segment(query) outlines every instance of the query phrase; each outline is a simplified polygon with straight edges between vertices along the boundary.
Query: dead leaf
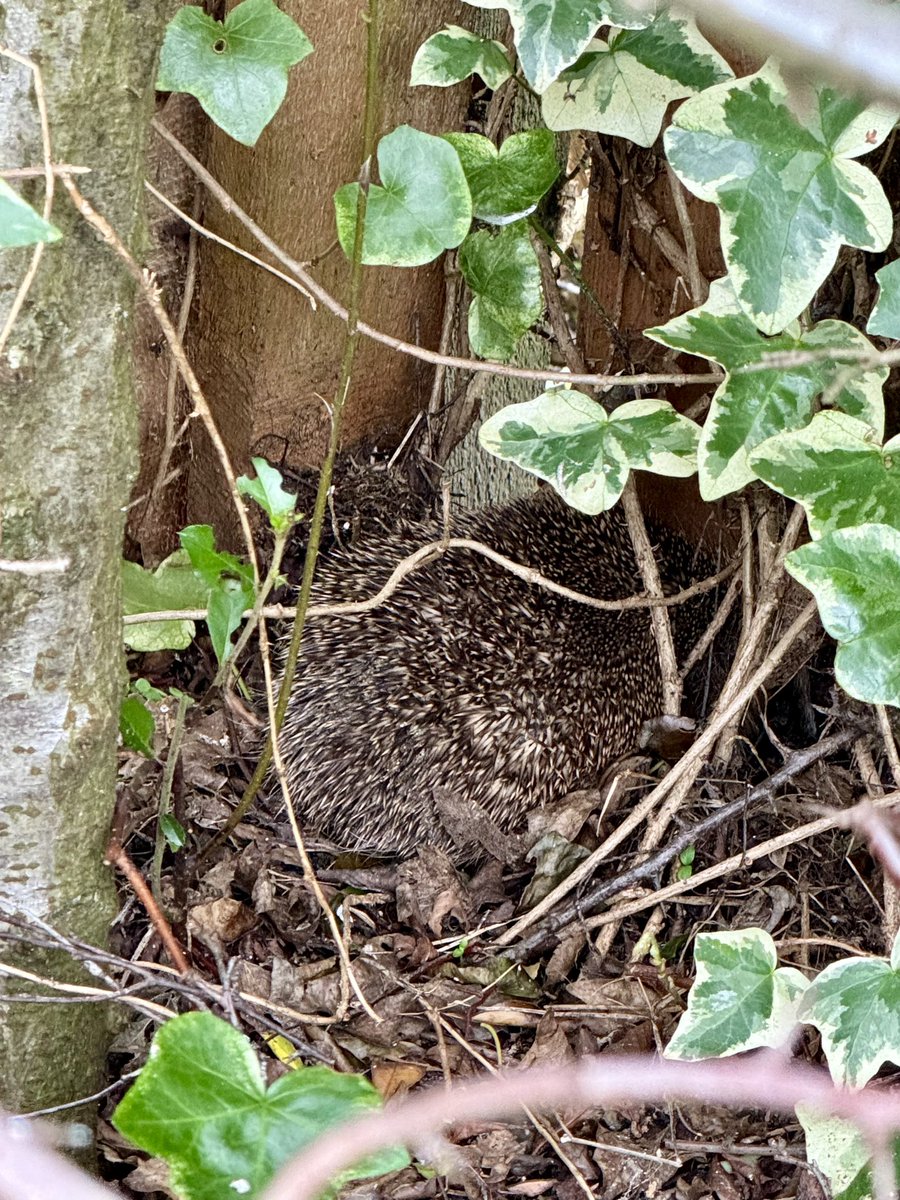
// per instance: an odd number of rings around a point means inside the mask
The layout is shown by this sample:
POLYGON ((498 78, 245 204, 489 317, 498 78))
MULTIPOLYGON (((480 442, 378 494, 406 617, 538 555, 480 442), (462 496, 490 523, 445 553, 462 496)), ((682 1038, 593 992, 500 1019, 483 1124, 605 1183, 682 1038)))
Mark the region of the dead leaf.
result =
POLYGON ((372 1082, 385 1101, 397 1095, 404 1095, 420 1081, 426 1073, 427 1068, 416 1064, 408 1063, 385 1063, 374 1066, 371 1073, 372 1082))
POLYGON ((258 918, 252 910, 236 899, 222 897, 212 901, 195 905, 189 912, 187 924, 189 934, 214 949, 234 941, 250 930, 256 923, 258 918))

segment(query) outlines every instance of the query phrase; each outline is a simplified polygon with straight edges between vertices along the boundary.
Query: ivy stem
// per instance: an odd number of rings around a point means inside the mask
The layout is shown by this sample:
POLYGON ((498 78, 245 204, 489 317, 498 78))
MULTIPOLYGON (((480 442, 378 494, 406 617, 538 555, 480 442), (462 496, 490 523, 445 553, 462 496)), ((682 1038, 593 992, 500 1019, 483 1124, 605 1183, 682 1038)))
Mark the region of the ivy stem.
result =
POLYGON ((185 693, 181 693, 178 698, 172 734, 162 778, 153 858, 151 866, 151 890, 156 901, 162 908, 161 889, 162 862, 166 843, 164 820, 170 811, 174 776, 184 731, 186 712, 191 700, 185 693))
POLYGON ((610 315, 592 289, 584 279, 580 266, 572 256, 561 247, 551 233, 544 226, 538 217, 533 214, 529 219, 529 223, 541 242, 553 253, 572 276, 585 296, 601 315, 606 322, 612 324, 610 315))

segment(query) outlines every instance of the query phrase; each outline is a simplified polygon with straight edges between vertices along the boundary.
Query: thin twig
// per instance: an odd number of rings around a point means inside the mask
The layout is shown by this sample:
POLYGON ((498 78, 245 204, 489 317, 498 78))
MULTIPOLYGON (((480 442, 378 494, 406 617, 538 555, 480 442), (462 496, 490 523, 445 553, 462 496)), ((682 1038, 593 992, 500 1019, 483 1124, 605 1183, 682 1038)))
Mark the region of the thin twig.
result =
MULTIPOLYGON (((43 156, 43 173, 45 188, 42 215, 44 220, 49 223, 52 212, 55 187, 55 178, 52 166, 52 153, 49 122, 41 71, 35 62, 0 43, 0 55, 8 58, 31 71, 40 124, 43 156)), ((35 244, 29 264, 0 333, 0 354, 1 356, 17 319, 36 276, 45 246, 44 242, 40 241, 35 244)))

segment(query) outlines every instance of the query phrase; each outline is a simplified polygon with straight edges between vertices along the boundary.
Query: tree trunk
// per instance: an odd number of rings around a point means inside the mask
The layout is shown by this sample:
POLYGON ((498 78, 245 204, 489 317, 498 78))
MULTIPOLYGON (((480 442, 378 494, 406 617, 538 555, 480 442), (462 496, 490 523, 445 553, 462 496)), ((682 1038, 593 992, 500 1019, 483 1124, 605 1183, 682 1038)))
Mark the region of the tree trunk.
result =
MULTIPOLYGON (((47 251, 0 365, 0 511, 4 560, 68 558, 67 570, 33 575, 0 572, 0 899, 12 909, 25 910, 72 936, 103 944, 114 905, 111 875, 102 862, 114 798, 118 712, 123 679, 119 569, 125 504, 135 468, 135 422, 129 353, 133 290, 117 260, 75 214, 60 186, 52 218, 65 237, 47 251)), ((80 179, 85 194, 129 243, 141 235, 142 178, 156 55, 174 0, 13 0, 0 7, 0 43, 41 63, 55 161, 88 166, 93 173, 80 179)), ((10 1002, 0 1009, 0 1106, 19 1111, 65 1102, 95 1090, 104 1055, 106 1013, 99 1005, 52 1006, 10 1002)), ((42 158, 38 116, 29 71, 0 57, 0 164, 14 166, 38 164, 42 158)), ((42 975, 91 981, 63 955, 3 948, 3 958, 42 975)), ((29 260, 28 250, 0 253, 0 323, 8 310, 29 260)), ((40 207, 40 187, 24 191, 40 207)), ((22 989, 4 981, 6 995, 22 989)))
MULTIPOLYGON (((237 468, 245 469, 251 452, 294 464, 319 465, 329 438, 329 405, 337 384, 344 333, 343 324, 279 280, 211 242, 201 244, 193 359, 237 468)), ((213 129, 209 157, 210 170, 253 218, 293 256, 305 261, 333 249, 313 270, 328 291, 345 301, 350 267, 335 241, 333 194, 340 185, 357 179, 361 165, 366 33, 360 0, 286 0, 280 7, 296 19, 313 42, 315 52, 292 71, 286 101, 253 150, 242 146, 213 129)), ((378 86, 378 134, 383 134, 406 122, 431 133, 460 128, 471 95, 468 83, 445 89, 408 86, 410 67, 418 45, 448 21, 474 27, 480 14, 455 0, 430 0, 413 6, 405 0, 382 0, 378 86)), ((344 420, 344 445, 397 445, 411 419, 427 403, 434 368, 368 341, 360 346, 344 420)), ((397 337, 434 349, 439 344, 444 294, 443 266, 438 262, 419 269, 366 268, 362 317, 397 337)), ((235 536, 233 511, 204 431, 195 429, 188 499, 188 519, 211 521, 226 540, 235 536)), ((255 252, 259 250, 239 224, 209 201, 205 221, 216 232, 255 252)))

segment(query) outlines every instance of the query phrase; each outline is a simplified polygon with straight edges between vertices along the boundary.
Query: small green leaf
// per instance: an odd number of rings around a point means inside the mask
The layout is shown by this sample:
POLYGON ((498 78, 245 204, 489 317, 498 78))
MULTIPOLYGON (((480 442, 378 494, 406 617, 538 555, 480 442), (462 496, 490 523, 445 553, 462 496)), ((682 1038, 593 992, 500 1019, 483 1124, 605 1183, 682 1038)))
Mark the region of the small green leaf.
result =
POLYGON ((662 400, 629 401, 608 416, 602 407, 577 390, 553 389, 530 401, 504 407, 481 426, 479 440, 484 449, 502 459, 514 461, 524 469, 551 483, 569 505, 592 516, 613 507, 621 494, 631 469, 644 469, 682 478, 694 473, 698 427, 662 400))
MULTIPOLYGON (((459 157, 444 139, 423 133, 408 126, 401 126, 380 140, 377 153, 381 186, 371 184, 368 195, 363 243, 363 262, 370 265, 418 266, 434 260, 445 250, 457 247, 468 232, 472 217, 471 197, 459 157)), ((346 254, 351 255, 355 236, 359 183, 352 183, 339 188, 334 197, 339 240, 346 254)))
POLYGON ((669 162, 689 190, 719 207, 722 248, 740 305, 765 333, 778 333, 805 309, 833 266, 842 243, 874 251, 886 248, 892 232, 891 207, 875 174, 852 160, 880 145, 897 120, 895 110, 846 98, 825 85, 812 87, 795 77, 790 89, 771 62, 757 74, 710 88, 681 105, 663 139, 669 162))
POLYGON ((776 337, 764 338, 737 303, 730 276, 713 282, 706 304, 671 320, 665 326, 644 330, 646 336, 672 348, 711 359, 726 369, 726 378, 715 392, 699 446, 699 471, 701 495, 709 501, 739 489, 755 477, 750 456, 759 444, 773 435, 805 426, 811 419, 815 399, 838 377, 844 384, 832 402, 838 407, 872 426, 880 436, 884 420, 882 388, 888 373, 885 367, 861 368, 847 379, 848 366, 828 357, 790 368, 744 369, 763 361, 768 353, 797 350, 875 351, 863 334, 848 324, 833 320, 822 321, 804 333, 794 324, 776 337))
POLYGON ((761 444, 751 455, 751 465, 758 476, 776 490, 804 505, 812 537, 816 538, 835 529, 872 523, 890 524, 900 529, 900 438, 893 438, 882 448, 872 428, 864 423, 837 411, 826 411, 817 414, 806 428, 796 432, 780 434, 761 444))
POLYGON ((752 928, 713 934, 698 934, 695 951, 696 979, 690 993, 688 1005, 665 1052, 666 1057, 683 1060, 723 1057, 763 1046, 777 1047, 783 1045, 798 1022, 797 1009, 807 984, 805 977, 794 968, 778 968, 775 945, 767 931, 752 928))
POLYGON ((160 816, 160 828, 170 849, 174 852, 178 852, 183 849, 187 841, 187 835, 181 823, 170 813, 165 813, 160 816))
POLYGON ((208 589, 206 600, 208 630, 219 664, 228 659, 232 646, 231 636, 240 625, 243 612, 252 607, 254 598, 254 582, 252 568, 232 554, 216 550, 213 529, 205 525, 188 526, 178 533, 182 546, 189 556, 193 569, 208 589))
POLYGON ((223 23, 215 20, 197 6, 182 7, 167 26, 156 85, 158 90, 184 92, 194 95, 210 118, 237 141, 251 147, 277 111, 286 93, 289 68, 307 56, 314 49, 305 34, 287 14, 280 11, 273 0, 245 0, 230 11, 223 23))
POLYGON ((627 138, 642 146, 651 146, 657 139, 666 110, 671 103, 733 77, 728 64, 699 33, 692 21, 663 11, 647 29, 613 31, 607 42, 593 41, 585 54, 542 94, 542 116, 551 130, 587 129, 627 138))
POLYGON ((815 595, 824 627, 839 643, 835 660, 835 674, 839 683, 851 696, 867 702, 900 705, 900 610, 896 601, 900 591, 900 530, 885 524, 869 524, 833 531, 787 555, 786 566, 791 575, 815 595))
POLYGON ((195 525, 186 527, 179 532, 179 539, 190 560, 192 567, 208 588, 217 588, 223 576, 234 579, 241 583, 250 599, 252 600, 253 577, 252 569, 233 554, 216 550, 214 532, 209 525, 195 525))
POLYGON ((0 248, 19 247, 40 243, 47 243, 59 240, 63 236, 60 230, 45 220, 13 190, 5 180, 0 179, 0 248))
POLYGON ((900 972, 895 965, 883 958, 857 958, 842 959, 826 967, 808 988, 800 1010, 801 1021, 814 1025, 819 1030, 829 1069, 835 1083, 855 1088, 864 1086, 886 1062, 900 1063, 900 972))
POLYGON ((490 90, 497 90, 512 74, 512 67, 505 49, 501 42, 477 36, 468 30, 449 24, 445 29, 431 36, 419 48, 413 60, 410 85, 451 86, 474 74, 478 74, 490 90))
MULTIPOLYGON (((250 1041, 226 1022, 208 1013, 194 1012, 171 1019, 156 1032, 146 1065, 112 1117, 116 1129, 136 1145, 170 1163, 172 1187, 187 1200, 220 1200, 232 1196, 258 1196, 277 1169, 329 1127, 381 1107, 377 1091, 362 1076, 338 1073, 326 1067, 308 1067, 287 1073, 267 1088, 250 1041)), ((334 1185, 402 1168, 410 1161, 405 1151, 393 1148, 369 1157, 342 1176, 334 1185)))
POLYGON ((469 340, 474 353, 484 358, 506 361, 512 356, 521 337, 540 316, 543 309, 540 267, 525 223, 515 223, 496 232, 481 230, 469 235, 462 244, 459 254, 460 269, 474 295, 468 314, 469 340))
POLYGON ((470 189, 474 216, 485 223, 505 225, 533 212, 540 200, 555 181, 559 173, 554 136, 548 129, 534 129, 513 135, 506 139, 499 151, 489 139, 478 134, 451 133, 443 136, 458 153, 470 189))
POLYGON ((149 758, 156 757, 153 743, 155 731, 155 719, 153 714, 137 695, 128 695, 122 703, 120 713, 119 728, 123 743, 127 747, 140 753, 149 758))
MULTIPOLYGON (((146 678, 136 678, 131 685, 132 691, 140 695, 145 701, 152 702, 158 702, 166 699, 167 693, 151 684, 146 678)), ((177 689, 173 689, 172 695, 177 694, 177 689)))
POLYGON ((867 323, 867 331, 871 334, 895 339, 900 338, 900 258, 886 265, 876 272, 875 276, 879 284, 879 291, 876 303, 867 323))
POLYGON ((517 53, 527 80, 538 93, 545 91, 561 72, 578 58, 602 23, 639 26, 653 18, 644 5, 631 5, 625 0, 466 0, 475 7, 486 9, 504 9, 508 12, 513 29, 517 53))
MULTIPOLYGON (((177 551, 151 572, 132 562, 122 561, 123 611, 125 615, 134 615, 146 612, 205 607, 208 590, 197 577, 185 552, 177 551)), ((124 626, 123 638, 125 644, 137 651, 144 652, 166 649, 182 649, 189 645, 196 631, 193 621, 166 621, 124 626)))
POLYGON ((288 529, 295 519, 296 495, 286 491, 283 486, 283 476, 262 457, 255 457, 251 461, 258 477, 254 479, 242 475, 236 480, 238 491, 254 500, 266 513, 273 528, 278 532, 288 529))

